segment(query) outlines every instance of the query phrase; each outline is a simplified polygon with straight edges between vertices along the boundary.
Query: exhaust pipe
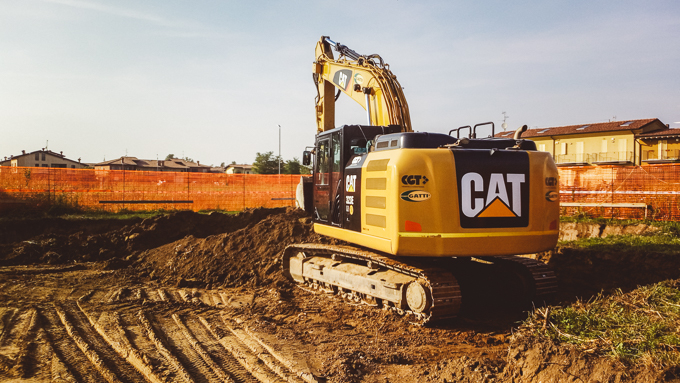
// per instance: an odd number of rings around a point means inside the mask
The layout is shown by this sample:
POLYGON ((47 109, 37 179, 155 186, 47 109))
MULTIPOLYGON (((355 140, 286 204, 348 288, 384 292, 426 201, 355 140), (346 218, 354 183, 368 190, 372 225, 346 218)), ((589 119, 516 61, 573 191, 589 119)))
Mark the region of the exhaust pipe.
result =
POLYGON ((528 128, 528 126, 527 125, 523 125, 523 126, 517 129, 514 134, 513 139, 515 140, 519 140, 521 137, 522 133, 524 133, 528 128))

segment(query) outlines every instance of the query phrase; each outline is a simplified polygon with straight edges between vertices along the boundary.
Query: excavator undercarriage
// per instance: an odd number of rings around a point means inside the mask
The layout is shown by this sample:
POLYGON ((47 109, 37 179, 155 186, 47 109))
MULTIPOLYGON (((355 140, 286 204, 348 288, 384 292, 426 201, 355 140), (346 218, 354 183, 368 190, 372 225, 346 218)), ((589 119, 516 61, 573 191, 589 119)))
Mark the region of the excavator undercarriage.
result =
POLYGON ((456 317, 461 307, 463 300, 460 287, 455 274, 464 274, 466 279, 474 278, 474 267, 470 267, 472 263, 502 267, 506 275, 512 277, 514 288, 513 295, 522 297, 528 302, 542 303, 551 299, 557 291, 555 274, 542 263, 532 259, 514 256, 449 259, 400 259, 353 247, 316 244, 299 244, 287 247, 282 258, 284 272, 292 280, 316 290, 338 295, 348 300, 394 311, 400 315, 411 315, 413 323, 422 324, 456 317))

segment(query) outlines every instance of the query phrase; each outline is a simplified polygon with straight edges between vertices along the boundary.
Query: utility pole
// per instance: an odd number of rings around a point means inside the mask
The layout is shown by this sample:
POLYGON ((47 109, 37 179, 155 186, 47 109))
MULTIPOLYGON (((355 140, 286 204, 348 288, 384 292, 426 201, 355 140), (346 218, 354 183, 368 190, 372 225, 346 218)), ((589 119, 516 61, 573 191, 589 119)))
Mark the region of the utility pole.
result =
POLYGON ((280 176, 281 173, 281 125, 278 125, 279 131, 279 167, 278 172, 280 176))

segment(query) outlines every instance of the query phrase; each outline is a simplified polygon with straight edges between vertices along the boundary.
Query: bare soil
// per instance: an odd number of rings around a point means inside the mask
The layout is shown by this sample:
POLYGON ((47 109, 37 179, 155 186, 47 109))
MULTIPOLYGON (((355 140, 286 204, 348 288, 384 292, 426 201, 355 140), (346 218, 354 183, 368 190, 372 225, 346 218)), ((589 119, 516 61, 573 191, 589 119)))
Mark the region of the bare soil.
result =
MULTIPOLYGON (((295 243, 342 243, 313 233, 310 219, 300 209, 253 209, 237 215, 182 212, 141 220, 83 220, 37 219, 0 221, 0 381, 107 381, 111 382, 214 381, 443 382, 561 382, 674 381, 677 371, 651 371, 631 368, 601 356, 587 354, 567 346, 541 343, 515 329, 526 313, 515 307, 482 300, 465 306, 459 318, 426 327, 413 326, 406 318, 367 306, 348 303, 333 295, 320 295, 289 283, 281 274, 280 255, 285 246, 295 243)), ((680 257, 661 254, 605 254, 564 248, 534 256, 555 269, 560 283, 559 301, 566 303, 615 288, 632 289, 638 285, 680 277, 680 257)), ((598 228, 598 235, 644 229, 598 228)))

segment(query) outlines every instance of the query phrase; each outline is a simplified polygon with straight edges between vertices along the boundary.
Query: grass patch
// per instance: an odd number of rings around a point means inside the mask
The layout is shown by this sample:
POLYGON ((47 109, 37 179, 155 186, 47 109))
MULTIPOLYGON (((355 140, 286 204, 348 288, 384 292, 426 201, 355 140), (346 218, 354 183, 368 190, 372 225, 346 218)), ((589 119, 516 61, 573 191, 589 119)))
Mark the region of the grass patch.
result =
POLYGON ((557 246, 564 247, 581 248, 595 251, 618 252, 634 252, 675 253, 680 251, 680 238, 675 234, 665 231, 661 231, 650 235, 619 235, 609 236, 602 238, 583 238, 572 241, 559 241, 557 246))
POLYGON ((637 364, 661 368, 680 364, 680 280, 669 280, 655 284, 641 287, 625 294, 619 290, 610 296, 599 295, 586 302, 579 301, 567 307, 554 307, 535 310, 520 328, 559 343, 567 343, 577 345, 585 351, 602 355, 607 355, 628 364, 637 364))
POLYGON ((629 219, 621 219, 599 218, 588 217, 580 215, 562 215, 560 218, 560 222, 565 223, 575 223, 596 224, 617 225, 619 226, 643 224, 660 228, 665 232, 670 232, 679 235, 680 233, 680 222, 674 221, 657 221, 651 220, 629 219))

